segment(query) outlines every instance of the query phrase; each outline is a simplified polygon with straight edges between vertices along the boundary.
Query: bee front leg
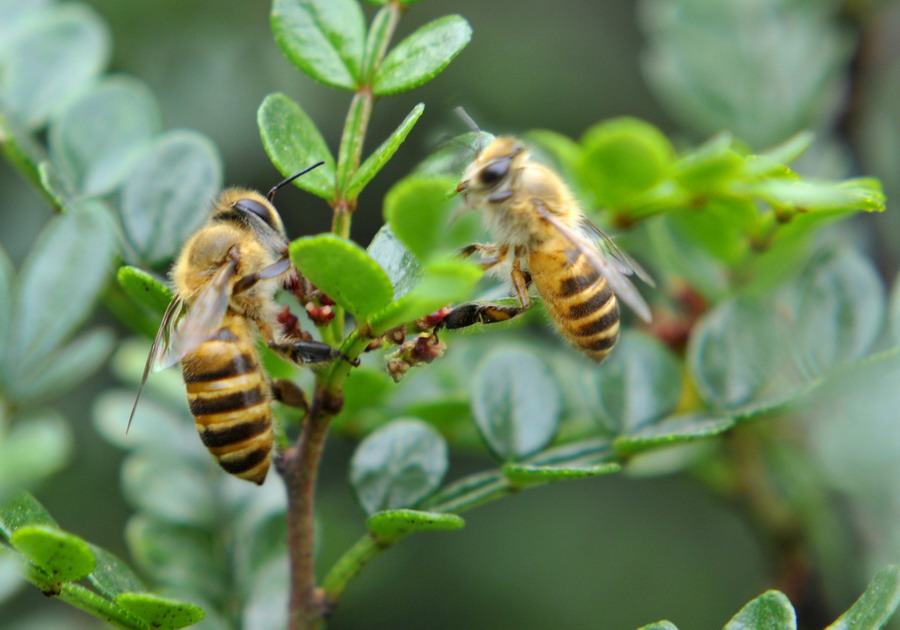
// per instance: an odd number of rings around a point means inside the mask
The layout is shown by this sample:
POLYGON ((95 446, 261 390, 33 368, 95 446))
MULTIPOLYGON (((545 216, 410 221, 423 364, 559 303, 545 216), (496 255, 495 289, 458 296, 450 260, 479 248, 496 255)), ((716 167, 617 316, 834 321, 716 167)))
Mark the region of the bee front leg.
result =
POLYGON ((505 260, 508 250, 506 246, 501 247, 491 244, 474 243, 459 250, 457 254, 461 257, 467 257, 478 251, 480 255, 480 259, 479 263, 483 270, 487 270, 495 266, 505 260))
POLYGON ((511 279, 520 306, 511 306, 476 302, 466 303, 456 307, 443 319, 442 324, 446 329, 456 329, 478 324, 487 324, 507 321, 519 315, 530 307, 530 299, 527 289, 530 280, 522 270, 519 262, 517 259, 513 264, 511 279))

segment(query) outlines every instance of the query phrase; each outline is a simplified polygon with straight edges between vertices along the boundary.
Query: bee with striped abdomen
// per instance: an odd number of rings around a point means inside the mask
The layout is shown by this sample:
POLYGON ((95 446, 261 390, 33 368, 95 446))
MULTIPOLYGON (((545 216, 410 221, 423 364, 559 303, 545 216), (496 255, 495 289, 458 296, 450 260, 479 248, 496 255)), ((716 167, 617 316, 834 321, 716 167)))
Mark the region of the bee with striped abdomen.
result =
POLYGON ((522 144, 513 137, 496 137, 465 170, 457 189, 469 207, 483 210, 485 223, 496 242, 489 244, 473 244, 461 251, 463 255, 480 254, 482 267, 510 280, 519 306, 469 303, 457 306, 443 321, 449 329, 508 320, 526 310, 530 303, 529 287, 533 285, 559 330, 570 343, 596 361, 602 361, 611 351, 617 341, 620 315, 618 300, 625 302, 645 321, 650 321, 650 308, 626 276, 633 273, 652 286, 652 281, 639 265, 618 248, 608 236, 585 217, 571 191, 557 173, 532 160, 522 144))
POLYGON ((296 281, 296 272, 288 256, 288 241, 280 218, 272 202, 275 191, 311 168, 277 184, 265 197, 251 189, 226 189, 217 199, 208 222, 187 241, 170 273, 175 294, 165 313, 145 366, 141 389, 149 373, 181 362, 189 406, 202 441, 224 470, 240 478, 262 485, 270 466, 273 446, 271 399, 277 398, 300 407, 306 403, 301 390, 288 381, 268 382, 255 346, 257 330, 270 348, 298 364, 326 361, 341 355, 327 344, 310 340, 284 337, 279 330, 279 307, 273 299, 277 289, 296 281))

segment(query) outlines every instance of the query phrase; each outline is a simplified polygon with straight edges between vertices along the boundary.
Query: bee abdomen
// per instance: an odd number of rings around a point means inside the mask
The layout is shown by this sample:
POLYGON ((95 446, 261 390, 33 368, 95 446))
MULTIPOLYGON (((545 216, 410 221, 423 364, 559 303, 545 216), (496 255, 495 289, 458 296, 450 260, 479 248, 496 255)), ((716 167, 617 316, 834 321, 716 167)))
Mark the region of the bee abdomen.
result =
POLYGON ((620 315, 617 299, 607 284, 606 279, 590 266, 576 263, 568 273, 553 287, 546 287, 545 292, 551 293, 549 300, 545 295, 545 301, 548 311, 558 324, 561 332, 574 346, 582 350, 595 361, 601 361, 611 352, 617 341, 620 315))
POLYGON ((189 406, 202 441, 223 469, 240 478, 262 485, 270 466, 273 437, 269 390, 252 346, 236 334, 219 334, 202 344, 181 362, 187 389, 189 406))

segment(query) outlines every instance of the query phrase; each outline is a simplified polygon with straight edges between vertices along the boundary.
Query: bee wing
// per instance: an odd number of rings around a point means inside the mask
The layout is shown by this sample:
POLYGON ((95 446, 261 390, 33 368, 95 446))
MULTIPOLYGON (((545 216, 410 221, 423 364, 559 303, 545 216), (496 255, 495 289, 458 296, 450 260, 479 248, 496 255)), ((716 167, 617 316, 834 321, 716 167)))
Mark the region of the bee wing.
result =
POLYGON ((617 267, 620 272, 626 275, 633 274, 652 287, 656 286, 652 278, 641 265, 619 247, 607 233, 585 217, 582 217, 581 224, 582 231, 595 240, 597 245, 617 267))
POLYGON ((131 411, 126 429, 126 435, 130 428, 143 388, 151 370, 158 362, 161 355, 166 351, 173 328, 184 312, 184 303, 177 297, 172 299, 167 308, 150 349, 136 397, 131 411))
POLYGON ((561 222, 549 212, 543 204, 534 201, 540 217, 552 226, 571 243, 576 251, 583 256, 596 271, 604 276, 614 294, 631 308, 644 321, 648 323, 652 320, 649 306, 634 286, 625 276, 635 273, 643 279, 649 277, 640 266, 621 251, 609 237, 598 228, 584 219, 592 227, 591 234, 585 236, 584 229, 574 230, 561 222), (600 233, 597 237, 592 238, 594 232, 600 233))
POLYGON ((157 371, 175 365, 186 355, 217 332, 226 313, 230 300, 229 280, 233 277, 237 264, 237 259, 233 258, 219 269, 212 278, 199 292, 186 315, 179 321, 170 323, 172 331, 167 337, 165 345, 155 358, 153 369, 157 371))

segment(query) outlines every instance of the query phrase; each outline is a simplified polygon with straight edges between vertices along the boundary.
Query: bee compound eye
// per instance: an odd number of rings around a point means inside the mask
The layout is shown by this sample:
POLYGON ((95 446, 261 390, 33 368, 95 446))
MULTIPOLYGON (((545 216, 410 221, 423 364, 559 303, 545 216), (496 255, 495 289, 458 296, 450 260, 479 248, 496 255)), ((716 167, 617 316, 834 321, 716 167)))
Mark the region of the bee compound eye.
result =
POLYGON ((505 178, 509 171, 509 159, 501 159, 488 164, 479 172, 479 181, 485 186, 489 187, 495 185, 505 178))
POLYGON ((273 227, 272 215, 271 211, 263 204, 253 199, 240 199, 233 204, 233 207, 237 210, 246 213, 251 213, 256 215, 269 225, 273 227))

